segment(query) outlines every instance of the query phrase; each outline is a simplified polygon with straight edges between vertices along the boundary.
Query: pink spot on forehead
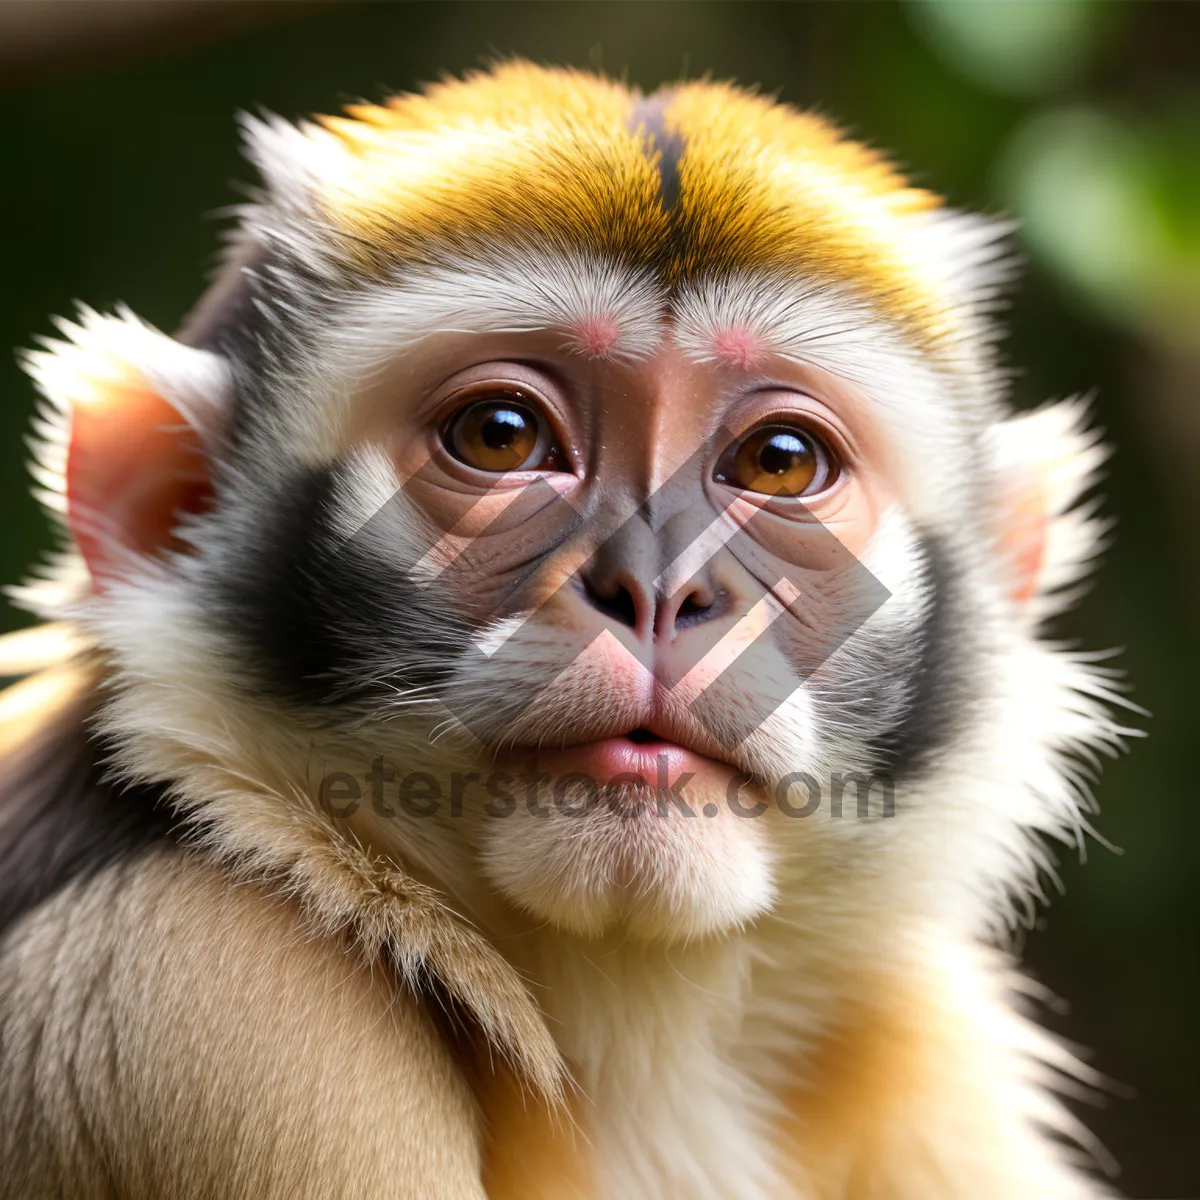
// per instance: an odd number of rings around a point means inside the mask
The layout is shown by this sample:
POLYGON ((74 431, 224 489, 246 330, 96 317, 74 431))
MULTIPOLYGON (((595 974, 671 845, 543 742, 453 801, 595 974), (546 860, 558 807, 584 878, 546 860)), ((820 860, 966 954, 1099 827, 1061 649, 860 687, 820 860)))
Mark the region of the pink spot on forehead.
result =
POLYGON ((712 343, 714 354, 721 363, 738 369, 749 370, 763 357, 764 348, 760 338, 748 329, 736 326, 718 332, 714 335, 712 343))
POLYGON ((576 347, 587 356, 601 358, 608 356, 616 346, 620 338, 621 328, 618 319, 610 315, 599 315, 583 318, 574 324, 571 330, 576 347))

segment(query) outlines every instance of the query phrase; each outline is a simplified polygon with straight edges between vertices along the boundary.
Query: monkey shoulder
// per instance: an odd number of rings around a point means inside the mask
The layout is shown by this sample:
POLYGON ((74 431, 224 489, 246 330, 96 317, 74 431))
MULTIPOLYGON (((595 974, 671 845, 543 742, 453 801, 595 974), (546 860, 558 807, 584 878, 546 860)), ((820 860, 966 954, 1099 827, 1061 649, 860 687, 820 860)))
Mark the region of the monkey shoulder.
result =
POLYGON ((258 885, 236 883, 196 855, 174 847, 157 847, 70 883, 14 924, 0 945, 0 1196, 161 1197, 479 1197, 480 1120, 472 1093, 426 1007, 344 944, 306 931, 299 907, 258 885))

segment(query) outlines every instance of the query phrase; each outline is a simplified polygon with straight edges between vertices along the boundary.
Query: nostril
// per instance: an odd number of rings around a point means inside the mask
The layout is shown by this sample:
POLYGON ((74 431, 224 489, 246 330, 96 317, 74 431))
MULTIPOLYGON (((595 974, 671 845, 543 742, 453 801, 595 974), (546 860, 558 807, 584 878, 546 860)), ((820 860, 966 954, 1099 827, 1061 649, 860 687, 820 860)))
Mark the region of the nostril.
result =
POLYGON ((584 581, 584 588, 589 601, 595 609, 611 619, 629 628, 636 628, 637 620, 636 604, 632 593, 624 585, 617 583, 614 594, 607 596, 602 594, 588 581, 584 581))

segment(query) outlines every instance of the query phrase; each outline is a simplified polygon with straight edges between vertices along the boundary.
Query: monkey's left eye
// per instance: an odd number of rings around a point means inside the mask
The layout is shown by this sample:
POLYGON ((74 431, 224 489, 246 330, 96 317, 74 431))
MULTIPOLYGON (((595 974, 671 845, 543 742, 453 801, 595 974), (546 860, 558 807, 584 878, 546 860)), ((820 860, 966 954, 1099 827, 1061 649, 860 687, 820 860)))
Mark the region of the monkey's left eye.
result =
POLYGON ((521 470, 561 470, 562 455, 550 432, 546 421, 539 415, 532 399, 521 390, 513 388, 498 392, 493 389, 488 395, 463 406, 446 423, 442 435, 444 443, 451 454, 465 464, 478 470, 499 474, 521 470))
POLYGON ((718 465, 714 477, 718 482, 756 493, 784 497, 815 495, 831 485, 838 475, 836 462, 821 440, 808 430, 794 425, 772 424, 753 430, 727 451, 718 465))

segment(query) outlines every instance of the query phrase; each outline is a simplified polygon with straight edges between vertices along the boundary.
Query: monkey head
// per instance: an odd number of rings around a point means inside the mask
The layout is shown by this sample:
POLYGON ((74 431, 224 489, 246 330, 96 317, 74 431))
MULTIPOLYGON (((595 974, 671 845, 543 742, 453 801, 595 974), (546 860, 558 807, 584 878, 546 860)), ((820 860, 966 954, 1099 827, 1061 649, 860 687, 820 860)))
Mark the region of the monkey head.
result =
POLYGON ((1077 743, 1114 740, 1094 678, 1038 641, 1038 624, 1092 555, 1094 520, 1072 507, 1101 457, 1075 403, 1016 417, 1007 409, 989 313, 1006 272, 997 225, 951 210, 825 122, 723 84, 685 83, 647 96, 591 75, 514 64, 304 125, 246 119, 246 141, 265 185, 244 211, 222 276, 175 339, 124 315, 85 314, 29 362, 50 403, 40 470, 71 535, 65 558, 22 597, 40 612, 75 618, 104 657, 113 689, 103 718, 126 772, 165 783, 198 824, 233 826, 247 789, 279 801, 262 822, 319 821, 441 886, 490 921, 499 909, 576 934, 676 940, 723 932, 773 910, 840 927, 884 905, 953 915, 968 928, 1004 924, 1036 886, 1041 834, 1067 836, 1079 828, 1079 794, 1060 761, 1077 743))

